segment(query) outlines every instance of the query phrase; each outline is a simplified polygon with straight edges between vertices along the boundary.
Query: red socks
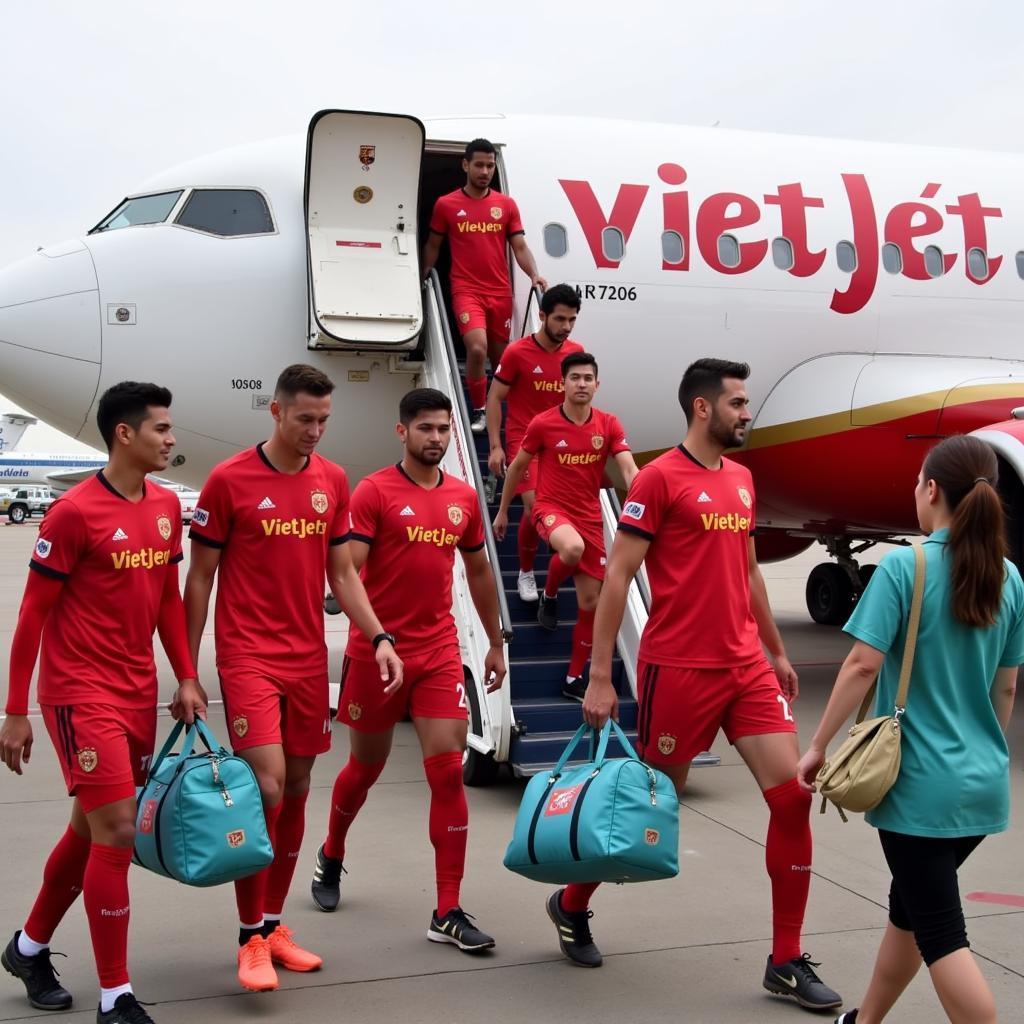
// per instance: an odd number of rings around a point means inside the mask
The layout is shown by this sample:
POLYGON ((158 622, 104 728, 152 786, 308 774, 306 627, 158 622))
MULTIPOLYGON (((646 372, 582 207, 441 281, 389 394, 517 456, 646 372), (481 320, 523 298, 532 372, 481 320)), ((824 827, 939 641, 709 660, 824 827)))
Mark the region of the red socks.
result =
MULTIPOLYGON (((268 879, 274 862, 270 866, 254 874, 238 880, 234 882, 239 921, 243 926, 256 926, 263 920, 268 879)), ((264 807, 264 812, 268 834, 272 845, 276 848, 276 826, 284 805, 283 801, 273 808, 264 807)))
POLYGON ((766 848, 766 867, 771 880, 773 909, 773 963, 779 965, 801 955, 801 932, 810 886, 812 851, 812 840, 809 816, 812 798, 794 779, 764 791, 763 796, 770 809, 766 848))
POLYGON ((101 988, 111 988, 128 984, 127 957, 127 946, 129 915, 128 873, 133 851, 131 847, 113 847, 91 843, 83 880, 84 901, 101 988))
POLYGON ((517 545, 520 569, 523 572, 533 572, 538 545, 538 533, 530 515, 524 513, 519 525, 517 535, 517 545))
POLYGON ((588 908, 590 899, 601 883, 595 882, 593 883, 580 883, 567 885, 561 894, 560 903, 562 910, 568 913, 585 912, 588 908))
POLYGON ((385 762, 366 764, 359 761, 350 755, 348 762, 337 776, 334 783, 327 838, 324 845, 325 856, 344 860, 346 834, 367 797, 368 792, 383 770, 385 762))
POLYGON ((305 808, 308 796, 308 791, 300 795, 285 794, 280 805, 280 811, 273 840, 274 856, 267 879, 263 912, 279 917, 293 877, 303 838, 305 822, 305 808))
POLYGON ((596 609, 585 610, 579 609, 578 618, 573 630, 572 639, 572 653, 568 673, 569 678, 576 678, 581 675, 591 652, 593 637, 596 609))
POLYGON ((437 892, 437 914, 440 918, 459 905, 460 887, 464 871, 467 839, 468 811, 462 779, 462 753, 448 752, 424 759, 423 765, 431 794, 429 817, 429 836, 435 851, 435 865, 437 892))
POLYGON ((565 564, 557 553, 553 552, 550 559, 544 591, 546 597, 555 598, 559 589, 563 583, 574 575, 576 571, 576 566, 569 566, 565 564))
POLYGON ((477 378, 466 378, 466 384, 467 390, 469 395, 472 409, 475 410, 485 408, 486 404, 487 384, 487 378, 484 376, 477 378))
POLYGON ((48 943, 62 918, 81 892, 91 845, 90 839, 79 836, 69 825, 66 831, 52 851, 44 867, 42 885, 23 929, 34 942, 48 943))

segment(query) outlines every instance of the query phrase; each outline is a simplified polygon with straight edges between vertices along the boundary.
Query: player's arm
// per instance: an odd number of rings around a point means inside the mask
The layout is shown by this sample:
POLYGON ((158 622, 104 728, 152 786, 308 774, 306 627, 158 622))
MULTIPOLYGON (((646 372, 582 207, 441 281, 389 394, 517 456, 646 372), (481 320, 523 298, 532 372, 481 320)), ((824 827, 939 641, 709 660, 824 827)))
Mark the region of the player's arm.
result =
POLYGON ((517 233, 510 237, 509 242, 517 263, 523 271, 530 279, 532 284, 543 292, 547 291, 548 285, 546 279, 540 276, 534 257, 526 241, 524 233, 517 233))
POLYGON ((618 701, 611 679, 611 664, 631 582, 643 563, 650 543, 649 537, 619 528, 616 534, 601 590, 595 616, 590 675, 583 705, 584 720, 592 727, 601 728, 610 717, 618 718, 618 701))
POLYGON ((422 273, 424 280, 428 278, 436 264, 440 253, 440 248, 444 235, 430 229, 427 238, 422 250, 421 259, 422 273))
POLYGON ((627 450, 616 453, 613 457, 615 462, 623 476, 626 490, 630 488, 633 480, 639 471, 631 452, 627 450))
POLYGON ((991 701, 998 721, 1004 733, 1008 730, 1014 704, 1019 670, 1019 666, 1002 666, 997 669, 990 692, 991 701))
POLYGON ((20 608, 11 646, 8 691, 5 711, 6 717, 0 730, 0 755, 8 768, 17 774, 22 774, 21 762, 29 762, 33 743, 32 726, 27 716, 30 684, 39 650, 44 624, 61 592, 64 580, 31 570, 20 608))
POLYGON ((506 399, 511 387, 495 377, 492 381, 488 393, 486 405, 486 423, 490 449, 488 461, 488 466, 491 472, 497 476, 505 475, 506 467, 505 461, 506 455, 501 442, 502 402, 506 399))
POLYGON ((517 487, 534 455, 522 447, 507 468, 499 508, 493 522, 494 533, 499 542, 504 540, 508 525, 508 510, 517 487))
POLYGON ((191 557, 184 590, 184 607, 189 650, 193 663, 198 665, 200 645, 208 614, 210 598, 221 555, 221 546, 213 547, 207 542, 200 541, 193 535, 191 546, 191 557))
POLYGON ((504 642, 500 622, 500 615, 494 574, 483 548, 470 552, 462 552, 471 598, 487 633, 490 646, 484 662, 485 684, 488 694, 500 688, 506 674, 504 655, 504 642))
POLYGON ((772 658, 775 673, 778 679, 783 696, 790 701, 796 700, 799 694, 799 684, 797 675, 788 659, 783 641, 771 611, 765 582, 757 561, 754 538, 750 537, 748 541, 748 566, 751 609, 757 625, 760 638, 772 658))
POLYGON ((179 588, 178 564, 171 564, 167 570, 157 618, 157 628, 161 641, 178 683, 170 705, 171 716, 192 725, 196 716, 205 717, 208 701, 207 695, 198 681, 195 663, 190 650, 183 603, 179 588))
MULTIPOLYGON (((363 542, 349 539, 343 543, 332 544, 329 549, 328 562, 328 580, 330 588, 340 606, 352 623, 369 639, 386 632, 371 605, 359 573, 369 553, 369 545, 363 542)), ((375 649, 375 656, 381 675, 381 680, 387 684, 384 689, 384 694, 391 694, 400 688, 403 682, 403 664, 389 641, 385 639, 379 642, 375 649)))

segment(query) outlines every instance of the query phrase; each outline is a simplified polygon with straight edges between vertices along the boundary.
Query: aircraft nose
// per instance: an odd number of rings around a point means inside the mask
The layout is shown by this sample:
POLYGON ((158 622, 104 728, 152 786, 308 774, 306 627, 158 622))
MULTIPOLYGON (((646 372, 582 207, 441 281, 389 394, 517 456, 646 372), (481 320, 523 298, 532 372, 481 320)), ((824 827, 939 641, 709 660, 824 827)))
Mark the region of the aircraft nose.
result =
POLYGON ((70 435, 79 434, 95 396, 101 363, 101 324, 98 282, 89 249, 78 240, 42 249, 29 257, 0 270, 0 389, 6 396, 70 435))

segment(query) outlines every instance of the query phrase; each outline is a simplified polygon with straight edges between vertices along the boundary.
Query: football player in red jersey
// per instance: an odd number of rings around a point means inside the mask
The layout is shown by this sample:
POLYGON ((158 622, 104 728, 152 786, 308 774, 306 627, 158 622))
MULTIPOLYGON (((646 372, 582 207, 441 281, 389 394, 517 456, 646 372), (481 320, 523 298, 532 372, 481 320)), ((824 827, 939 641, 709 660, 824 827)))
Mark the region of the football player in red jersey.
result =
POLYGON ((496 147, 486 139, 475 139, 467 145, 462 165, 467 177, 465 186, 437 199, 430 222, 430 231, 422 255, 423 274, 426 278, 438 260, 442 239, 447 238, 451 256, 451 303, 466 350, 466 384, 473 410, 472 431, 482 433, 486 428, 485 410, 486 390, 485 362, 489 355, 492 367, 497 365, 509 340, 513 310, 513 292, 508 269, 506 243, 511 246, 516 261, 533 285, 544 292, 548 285, 538 271, 533 255, 527 244, 516 201, 490 188, 496 169, 496 147))
POLYGON ((519 451, 508 467, 500 505, 494 521, 494 532, 500 541, 507 532, 509 504, 530 461, 537 457, 537 492, 533 512, 534 526, 553 552, 538 615, 539 624, 550 631, 557 628, 557 591, 570 576, 574 579, 578 608, 577 621, 573 630, 571 659, 562 692, 566 698, 582 701, 586 688, 581 678, 592 644, 595 610, 605 572, 605 552, 599 496, 608 459, 615 459, 628 487, 638 471, 622 426, 616 416, 593 407, 592 402, 599 385, 597 362, 592 354, 578 351, 562 359, 564 398, 561 404, 534 417, 527 429, 519 451))
POLYGON ((315 453, 330 414, 333 382, 316 368, 298 363, 282 371, 270 409, 275 423, 270 439, 223 462, 213 470, 199 498, 191 526, 192 556, 184 594, 192 657, 197 658, 215 575, 219 576, 215 622, 216 658, 226 716, 232 730, 234 750, 252 766, 261 790, 275 857, 268 869, 234 883, 240 920, 238 975, 243 988, 265 992, 279 987, 274 964, 293 971, 317 970, 322 958, 299 947, 280 919, 304 833, 305 809, 314 759, 330 747, 329 692, 322 606, 325 578, 351 621, 376 639, 375 680, 390 693, 402 686, 401 664, 367 597, 349 553, 349 494, 345 470, 315 453))
MULTIPOLYGON (((547 289, 542 298, 540 308, 540 329, 535 333, 510 344, 501 357, 488 393, 486 413, 490 448, 488 463, 490 471, 496 476, 504 476, 507 464, 517 455, 527 427, 534 416, 560 403, 565 395, 561 362, 567 354, 583 351, 583 347, 569 338, 580 308, 579 293, 570 285, 560 284, 547 289), (506 447, 501 444, 502 401, 507 402, 506 447)), ((526 602, 536 602, 539 596, 533 569, 539 538, 531 516, 535 497, 535 485, 528 465, 516 490, 523 502, 523 514, 516 537, 520 564, 518 587, 520 599, 526 602)))
POLYGON ((455 550, 461 553, 471 597, 491 643, 483 665, 488 693, 500 688, 506 672, 495 579, 484 549, 484 523, 475 490, 466 483, 445 474, 439 467, 451 437, 451 402, 435 389, 415 389, 402 398, 397 432, 404 448, 402 461, 363 478, 353 494, 350 544, 372 602, 396 635, 405 665, 405 687, 398 693, 382 691, 374 669, 370 633, 358 628, 351 632, 342 674, 338 719, 350 725, 351 758, 334 783, 328 837, 318 852, 311 893, 318 908, 329 913, 338 907, 346 834, 390 754, 395 724, 409 714, 419 738, 430 796, 429 834, 435 853, 437 901, 426 938, 453 945, 472 954, 495 946, 493 938, 476 927, 460 907, 460 886, 464 871, 468 818, 462 775, 468 716, 465 677, 456 627, 451 611, 455 550))
MULTIPOLYGON (((755 497, 750 471, 723 455, 743 443, 750 418, 746 388, 747 364, 705 358, 692 364, 683 376, 678 395, 688 426, 684 441, 645 466, 635 478, 625 503, 597 611, 592 670, 583 708, 585 721, 598 728, 618 710, 611 678, 611 661, 631 579, 645 562, 652 593, 650 616, 641 640, 637 669, 639 707, 638 752, 649 763, 666 772, 682 795, 692 757, 708 747, 721 727, 754 776, 770 811, 765 860, 772 887, 773 945, 762 983, 769 991, 794 998, 804 1008, 823 1010, 841 1006, 841 997, 822 982, 807 954, 801 953, 801 933, 811 874, 810 796, 797 782, 798 745, 792 703, 798 697, 798 680, 772 615, 754 547, 755 497)), ((590 936, 587 906, 595 885, 572 885, 548 898, 548 913, 557 928, 563 952, 575 962, 597 967, 601 958, 590 936)))
POLYGON ((178 580, 181 551, 181 508, 176 494, 146 479, 148 473, 165 471, 175 442, 169 411, 171 392, 152 383, 123 382, 108 389, 100 399, 96 422, 110 454, 105 468, 59 497, 41 523, 11 649, 7 715, 0 732, 0 751, 8 768, 20 775, 32 752, 33 732, 27 716, 30 679, 43 642, 37 696, 73 802, 69 827, 45 863, 42 887, 27 920, 0 955, 4 969, 24 982, 30 1003, 41 1010, 70 1008, 73 996, 57 982, 50 960, 50 937, 81 891, 84 900, 101 987, 98 1024, 153 1024, 134 996, 127 971, 129 904, 128 873, 135 837, 136 787, 144 784, 154 747, 158 690, 152 637, 156 628, 179 682, 177 712, 189 721, 206 709, 188 646, 178 580))

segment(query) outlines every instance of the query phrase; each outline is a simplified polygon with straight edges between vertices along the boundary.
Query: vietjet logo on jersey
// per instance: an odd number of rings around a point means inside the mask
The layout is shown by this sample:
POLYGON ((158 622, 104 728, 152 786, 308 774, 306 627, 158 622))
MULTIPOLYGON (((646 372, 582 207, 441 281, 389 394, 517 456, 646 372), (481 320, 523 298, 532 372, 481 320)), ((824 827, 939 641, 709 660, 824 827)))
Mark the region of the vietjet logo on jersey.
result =
MULTIPOLYGON (((767 258, 770 238, 780 234, 792 244, 792 263, 787 272, 795 278, 811 278, 823 269, 828 250, 811 250, 808 240, 808 227, 826 206, 824 198, 806 193, 803 182, 781 184, 758 198, 732 191, 712 193, 698 200, 686 190, 670 190, 661 194, 662 230, 680 235, 683 257, 677 262, 662 261, 663 272, 690 272, 692 254, 697 253, 706 266, 723 275, 740 275, 751 272, 767 258), (738 262, 731 266, 722 262, 718 245, 721 235, 764 222, 763 237, 738 243, 738 262)), ((867 306, 877 285, 882 244, 895 244, 902 253, 902 276, 919 282, 930 279, 924 255, 928 237, 944 231, 943 213, 960 221, 964 255, 974 249, 990 255, 980 277, 965 256, 960 264, 967 279, 980 287, 991 281, 1003 264, 1003 256, 990 254, 986 221, 1004 217, 1002 208, 985 204, 977 191, 939 198, 943 183, 924 182, 919 198, 895 204, 890 210, 878 209, 867 177, 861 173, 841 173, 850 225, 849 237, 857 255, 845 290, 834 289, 828 308, 840 314, 853 314, 867 306)), ((622 261, 605 256, 601 233, 611 225, 620 230, 627 245, 652 187, 648 184, 620 184, 607 215, 588 180, 558 180, 581 227, 596 267, 616 270, 622 261)), ((668 162, 656 167, 660 181, 674 189, 687 181, 688 171, 679 164, 668 162)), ((949 273, 961 258, 961 252, 944 252, 942 272, 949 273)))
POLYGON ((168 565, 170 561, 170 549, 159 549, 149 546, 134 551, 124 549, 110 553, 113 565, 116 570, 135 569, 148 569, 168 565))
MULTIPOLYGON (((422 543, 431 545, 441 548, 457 546, 461 535, 449 531, 441 527, 428 529, 420 525, 406 527, 407 538, 410 543, 422 543)), ((461 510, 457 506, 453 507, 461 514, 461 510)))
POLYGON ((724 514, 713 513, 701 513, 701 520, 705 530, 711 532, 749 532, 751 525, 751 518, 733 513, 724 514))
POLYGON ((502 223, 491 221, 466 221, 459 222, 456 226, 459 233, 499 233, 503 231, 504 227, 502 223))
POLYGON ((592 452, 590 453, 558 453, 558 462, 563 465, 572 466, 580 466, 592 464, 600 461, 604 457, 600 454, 592 452))
MULTIPOLYGON (((553 381, 549 380, 533 380, 533 387, 535 392, 558 393, 564 393, 564 384, 562 380, 553 381)), ((533 373, 543 373, 542 369, 538 366, 533 373)))
POLYGON ((287 520, 275 517, 271 519, 262 519, 261 523, 265 536, 294 536, 301 540, 309 537, 324 536, 327 531, 327 524, 322 520, 317 520, 302 518, 294 518, 287 520))

